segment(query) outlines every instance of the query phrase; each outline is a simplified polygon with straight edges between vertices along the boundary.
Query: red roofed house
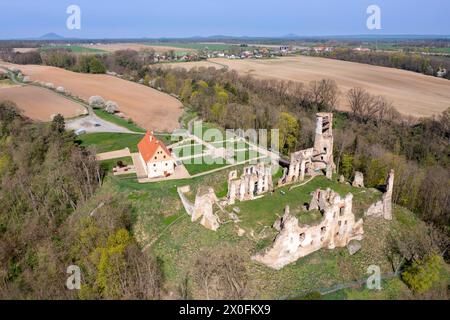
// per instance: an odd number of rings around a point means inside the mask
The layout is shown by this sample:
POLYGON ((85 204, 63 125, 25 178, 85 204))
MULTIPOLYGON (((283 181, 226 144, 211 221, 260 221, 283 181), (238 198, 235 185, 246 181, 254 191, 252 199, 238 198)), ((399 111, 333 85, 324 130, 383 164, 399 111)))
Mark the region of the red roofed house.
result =
POLYGON ((138 145, 139 154, 145 170, 147 174, 148 178, 165 177, 169 176, 173 174, 175 169, 175 162, 171 155, 171 153, 164 144, 155 137, 152 132, 148 131, 138 145))

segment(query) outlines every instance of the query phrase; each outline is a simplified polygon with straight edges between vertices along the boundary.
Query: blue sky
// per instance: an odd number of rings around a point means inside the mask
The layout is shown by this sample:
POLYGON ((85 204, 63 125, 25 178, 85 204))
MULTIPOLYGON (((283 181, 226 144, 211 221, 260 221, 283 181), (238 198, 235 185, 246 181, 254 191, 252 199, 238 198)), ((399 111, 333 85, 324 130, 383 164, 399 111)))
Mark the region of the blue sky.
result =
POLYGON ((444 0, 261 0, 131 0, 125 1, 97 0, 0 0, 0 38, 37 37, 50 32, 54 32, 64 36, 86 38, 155 37, 180 37, 217 35, 248 36, 279 36, 292 33, 307 36, 331 35, 380 34, 450 34, 450 1, 444 0), (382 30, 371 31, 366 28, 366 8, 373 3, 381 8, 382 30), (81 30, 67 30, 66 25, 67 16, 66 8, 73 4, 78 5, 82 10, 81 30))

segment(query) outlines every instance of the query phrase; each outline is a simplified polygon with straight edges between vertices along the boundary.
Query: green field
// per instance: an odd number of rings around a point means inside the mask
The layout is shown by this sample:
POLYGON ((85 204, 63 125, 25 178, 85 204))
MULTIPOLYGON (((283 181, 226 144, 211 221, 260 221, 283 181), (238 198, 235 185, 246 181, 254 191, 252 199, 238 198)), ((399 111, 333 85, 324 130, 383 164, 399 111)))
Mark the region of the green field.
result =
POLYGON ((203 50, 207 48, 208 50, 213 51, 224 51, 228 50, 233 47, 239 47, 236 45, 229 44, 215 43, 148 43, 148 45, 155 46, 163 46, 172 47, 175 49, 179 48, 183 49, 203 50))
POLYGON ((107 51, 102 50, 93 48, 83 47, 85 46, 73 45, 52 45, 48 46, 44 46, 40 47, 40 50, 44 50, 61 49, 66 49, 72 51, 70 52, 79 53, 94 53, 92 54, 99 53, 107 53, 107 51))
POLYGON ((146 130, 133 123, 131 120, 126 120, 115 115, 109 113, 102 109, 94 109, 95 114, 99 117, 106 121, 111 122, 127 129, 134 132, 141 132, 145 133, 147 131, 146 130))
POLYGON ((144 135, 137 134, 115 133, 89 133, 82 135, 78 136, 77 141, 81 146, 88 147, 95 147, 98 154, 99 153, 108 152, 123 149, 129 147, 131 152, 137 152, 137 145, 144 135))

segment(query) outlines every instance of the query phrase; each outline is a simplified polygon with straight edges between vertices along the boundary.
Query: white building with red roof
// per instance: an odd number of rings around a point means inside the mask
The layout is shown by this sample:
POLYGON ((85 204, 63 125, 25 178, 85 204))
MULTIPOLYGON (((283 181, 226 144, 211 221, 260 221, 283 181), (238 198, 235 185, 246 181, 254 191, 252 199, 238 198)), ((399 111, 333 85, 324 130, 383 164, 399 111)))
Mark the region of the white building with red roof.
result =
POLYGON ((176 165, 171 153, 164 144, 154 136, 152 132, 148 131, 138 145, 138 149, 141 161, 147 174, 148 178, 167 177, 173 174, 175 170, 176 165))

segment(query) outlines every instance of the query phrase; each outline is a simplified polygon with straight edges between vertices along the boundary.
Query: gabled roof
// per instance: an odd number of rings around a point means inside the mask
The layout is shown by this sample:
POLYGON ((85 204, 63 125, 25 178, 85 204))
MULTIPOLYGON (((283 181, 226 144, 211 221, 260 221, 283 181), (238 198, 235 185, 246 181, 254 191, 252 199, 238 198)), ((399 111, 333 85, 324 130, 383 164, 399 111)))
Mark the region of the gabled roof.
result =
POLYGON ((138 149, 143 159, 146 163, 150 161, 154 156, 159 147, 160 147, 170 158, 171 154, 165 145, 154 136, 152 132, 148 131, 147 132, 144 137, 138 144, 138 149))

